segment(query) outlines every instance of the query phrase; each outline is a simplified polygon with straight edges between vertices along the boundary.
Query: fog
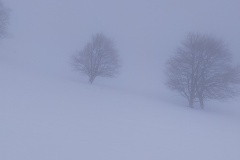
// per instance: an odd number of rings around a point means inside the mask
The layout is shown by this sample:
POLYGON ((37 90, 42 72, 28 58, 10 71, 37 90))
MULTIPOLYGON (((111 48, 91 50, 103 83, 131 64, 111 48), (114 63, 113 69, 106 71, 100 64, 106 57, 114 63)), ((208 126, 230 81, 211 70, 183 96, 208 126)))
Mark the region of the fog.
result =
POLYGON ((0 92, 0 160, 7 160, 64 160, 68 159, 99 160, 157 160, 161 159, 198 160, 208 159, 217 160, 239 160, 240 154, 239 150, 240 146, 240 117, 239 98, 222 103, 208 100, 205 109, 201 111, 197 105, 194 110, 187 106, 187 100, 169 91, 164 86, 166 61, 182 43, 189 32, 194 32, 212 35, 226 42, 234 56, 234 62, 240 64, 240 47, 239 43, 240 31, 240 0, 130 0, 2 0, 4 4, 9 10, 8 36, 0 41, 0 71, 1 75, 0 92), (120 56, 121 64, 120 74, 114 78, 96 78, 93 85, 88 84, 88 78, 74 71, 71 65, 71 57, 80 50, 91 40, 91 35, 101 32, 113 40, 120 56))
MULTIPOLYGON (((117 1, 107 0, 27 0, 3 0, 3 4, 10 9, 10 20, 8 28, 8 37, 1 42, 1 47, 2 53, 16 60, 22 65, 53 74, 63 75, 67 77, 79 76, 78 73, 73 72, 70 64, 71 56, 83 48, 90 39, 93 34, 101 32, 113 40, 121 58, 122 66, 119 76, 114 79, 107 79, 102 82, 118 85, 160 92, 164 85, 164 72, 165 62, 169 57, 182 42, 188 32, 197 32, 216 36, 225 41, 234 55, 236 62, 240 62, 240 55, 238 54, 240 50, 239 40, 240 34, 239 30, 240 26, 239 18, 240 14, 239 6, 240 2, 236 0, 204 0, 198 1, 184 0, 180 1, 176 0, 150 0, 146 1, 128 0, 119 0, 117 1)), ((96 83, 100 82, 97 78, 96 83)))

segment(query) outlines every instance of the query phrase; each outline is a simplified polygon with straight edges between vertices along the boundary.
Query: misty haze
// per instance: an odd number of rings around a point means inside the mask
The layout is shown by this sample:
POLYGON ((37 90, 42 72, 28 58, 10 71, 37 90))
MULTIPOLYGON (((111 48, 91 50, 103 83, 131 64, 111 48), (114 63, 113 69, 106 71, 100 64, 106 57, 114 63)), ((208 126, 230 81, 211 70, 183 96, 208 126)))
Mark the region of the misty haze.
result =
POLYGON ((240 96, 240 47, 239 43, 240 13, 239 7, 240 3, 236 0, 199 0, 195 1, 187 0, 118 0, 114 1, 108 0, 0 0, 0 70, 1 74, 0 109, 0 160, 143 160, 240 160, 240 96))

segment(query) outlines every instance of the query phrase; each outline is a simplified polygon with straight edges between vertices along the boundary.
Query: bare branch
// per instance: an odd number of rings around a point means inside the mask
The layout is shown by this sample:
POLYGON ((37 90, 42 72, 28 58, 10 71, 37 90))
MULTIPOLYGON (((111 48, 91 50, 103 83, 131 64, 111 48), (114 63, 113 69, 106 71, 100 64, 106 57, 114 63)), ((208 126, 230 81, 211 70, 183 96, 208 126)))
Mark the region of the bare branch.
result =
POLYGON ((118 70, 120 66, 119 64, 119 60, 117 52, 115 49, 112 41, 101 33, 97 34, 92 37, 92 41, 87 44, 82 51, 81 51, 76 55, 73 56, 73 65, 75 69, 76 70, 81 72, 89 77, 89 82, 92 83, 97 76, 104 77, 112 77, 118 73, 118 70))
POLYGON ((9 17, 9 10, 6 8, 5 7, 1 1, 0 2, 0 38, 4 38, 6 36, 7 32, 6 30, 8 29, 6 28, 8 23, 9 17))
POLYGON ((223 99, 230 98, 239 94, 240 75, 240 71, 239 67, 232 67, 231 59, 231 55, 228 50, 225 44, 221 41, 214 37, 203 35, 198 34, 190 33, 187 37, 182 46, 183 47, 178 48, 176 53, 167 63, 167 72, 168 80, 167 84, 169 88, 180 93, 182 95, 188 99, 190 107, 193 107, 193 103, 198 99, 202 107, 204 99, 223 99))

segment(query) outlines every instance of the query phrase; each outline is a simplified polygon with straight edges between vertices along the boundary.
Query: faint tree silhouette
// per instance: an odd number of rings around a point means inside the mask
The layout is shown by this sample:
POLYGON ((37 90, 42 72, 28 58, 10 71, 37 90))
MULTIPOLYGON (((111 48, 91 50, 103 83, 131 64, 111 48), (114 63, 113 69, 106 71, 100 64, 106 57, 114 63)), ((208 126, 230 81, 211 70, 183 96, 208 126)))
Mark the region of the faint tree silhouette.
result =
POLYGON ((202 108, 204 107, 204 99, 216 99, 221 100, 239 95, 240 73, 239 67, 232 67, 231 55, 226 46, 222 41, 216 38, 207 35, 203 35, 190 33, 187 37, 182 46, 183 47, 178 48, 175 55, 168 60, 167 65, 167 86, 171 89, 178 92, 183 96, 188 99, 190 107, 193 107, 194 102, 199 101, 202 108))
POLYGON ((101 33, 98 33, 92 37, 92 40, 88 43, 86 45, 78 54, 73 56, 73 65, 75 69, 76 70, 81 72, 89 77, 89 82, 92 83, 97 76, 104 77, 112 77, 118 73, 118 70, 120 66, 119 63, 119 57, 115 48, 114 47, 112 40, 111 40, 101 33))
POLYGON ((2 2, 1 0, 0 2, 0 38, 4 38, 6 35, 7 24, 9 19, 9 10, 6 8, 5 7, 3 3, 2 2))

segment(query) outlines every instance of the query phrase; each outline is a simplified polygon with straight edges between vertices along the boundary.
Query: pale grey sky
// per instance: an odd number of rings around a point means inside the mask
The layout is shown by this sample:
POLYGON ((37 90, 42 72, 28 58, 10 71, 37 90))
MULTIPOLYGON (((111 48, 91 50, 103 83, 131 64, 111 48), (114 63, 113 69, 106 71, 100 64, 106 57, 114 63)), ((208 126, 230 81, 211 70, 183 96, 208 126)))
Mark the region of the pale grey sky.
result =
POLYGON ((121 73, 117 79, 120 83, 128 85, 136 85, 147 88, 157 88, 161 86, 164 79, 163 76, 164 65, 166 60, 182 42, 188 32, 196 32, 210 34, 214 35, 224 40, 229 46, 230 50, 234 53, 236 61, 240 62, 240 47, 239 43, 240 31, 240 23, 239 19, 240 15, 240 1, 238 0, 148 0, 43 0, 3 0, 3 3, 11 10, 10 14, 9 37, 2 42, 3 49, 6 53, 11 54, 15 57, 24 61, 35 65, 39 68, 47 69, 51 71, 62 72, 66 73, 71 71, 69 64, 70 56, 83 47, 90 39, 92 35, 98 32, 102 32, 114 40, 122 61, 122 66, 121 73))

